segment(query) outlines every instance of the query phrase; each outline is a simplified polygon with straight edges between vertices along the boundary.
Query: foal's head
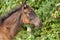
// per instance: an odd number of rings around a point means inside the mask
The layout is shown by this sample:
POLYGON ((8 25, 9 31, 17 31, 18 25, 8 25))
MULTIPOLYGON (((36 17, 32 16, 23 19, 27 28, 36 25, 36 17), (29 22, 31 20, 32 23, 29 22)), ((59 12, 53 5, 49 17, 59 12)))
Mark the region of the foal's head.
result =
POLYGON ((23 23, 26 23, 31 24, 39 28, 40 28, 41 24, 41 20, 38 18, 36 14, 31 7, 25 4, 23 7, 23 11, 22 18, 23 23))

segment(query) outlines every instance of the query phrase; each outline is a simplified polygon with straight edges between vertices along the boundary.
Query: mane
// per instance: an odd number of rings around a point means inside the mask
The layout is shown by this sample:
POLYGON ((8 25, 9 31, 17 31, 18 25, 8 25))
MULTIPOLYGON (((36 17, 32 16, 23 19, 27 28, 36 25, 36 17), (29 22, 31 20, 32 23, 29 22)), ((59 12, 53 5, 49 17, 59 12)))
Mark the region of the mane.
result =
POLYGON ((23 5, 20 6, 13 10, 8 13, 7 14, 7 15, 2 16, 0 19, 0 24, 4 22, 5 18, 6 19, 16 12, 20 10, 21 10, 22 6, 23 5))

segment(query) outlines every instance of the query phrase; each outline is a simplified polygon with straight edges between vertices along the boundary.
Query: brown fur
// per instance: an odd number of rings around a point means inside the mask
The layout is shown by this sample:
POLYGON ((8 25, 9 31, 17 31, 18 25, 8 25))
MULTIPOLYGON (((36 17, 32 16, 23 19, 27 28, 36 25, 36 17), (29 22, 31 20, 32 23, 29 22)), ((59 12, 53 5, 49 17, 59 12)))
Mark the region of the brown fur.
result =
POLYGON ((13 40, 15 35, 18 33, 21 28, 21 27, 23 23, 27 23, 32 24, 38 27, 42 26, 41 25, 41 20, 40 22, 39 17, 38 19, 35 13, 31 7, 25 4, 21 5, 20 7, 9 13, 7 13, 9 14, 0 18, 0 40, 13 40))

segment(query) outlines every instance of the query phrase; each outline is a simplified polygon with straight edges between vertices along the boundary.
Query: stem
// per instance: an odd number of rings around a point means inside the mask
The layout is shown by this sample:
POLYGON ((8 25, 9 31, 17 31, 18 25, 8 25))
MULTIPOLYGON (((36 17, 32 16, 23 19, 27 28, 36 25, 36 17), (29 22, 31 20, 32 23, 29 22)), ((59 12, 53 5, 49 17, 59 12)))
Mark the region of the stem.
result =
POLYGON ((31 27, 27 27, 27 31, 28 35, 31 35, 31 29, 32 31, 31 27))

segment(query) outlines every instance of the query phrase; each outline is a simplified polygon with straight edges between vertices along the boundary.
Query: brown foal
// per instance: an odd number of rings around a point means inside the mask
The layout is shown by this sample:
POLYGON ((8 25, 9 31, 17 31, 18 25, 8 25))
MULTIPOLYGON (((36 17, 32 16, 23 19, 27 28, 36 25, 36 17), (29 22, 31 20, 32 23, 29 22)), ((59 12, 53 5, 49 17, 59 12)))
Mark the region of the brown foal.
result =
POLYGON ((26 0, 25 0, 23 4, 19 7, 13 11, 9 13, 7 13, 9 14, 0 18, 0 40, 13 40, 15 35, 18 33, 21 28, 22 24, 26 23, 31 24, 39 28, 40 28, 41 24, 41 22, 39 18, 38 19, 35 13, 31 7, 26 4, 26 0))

